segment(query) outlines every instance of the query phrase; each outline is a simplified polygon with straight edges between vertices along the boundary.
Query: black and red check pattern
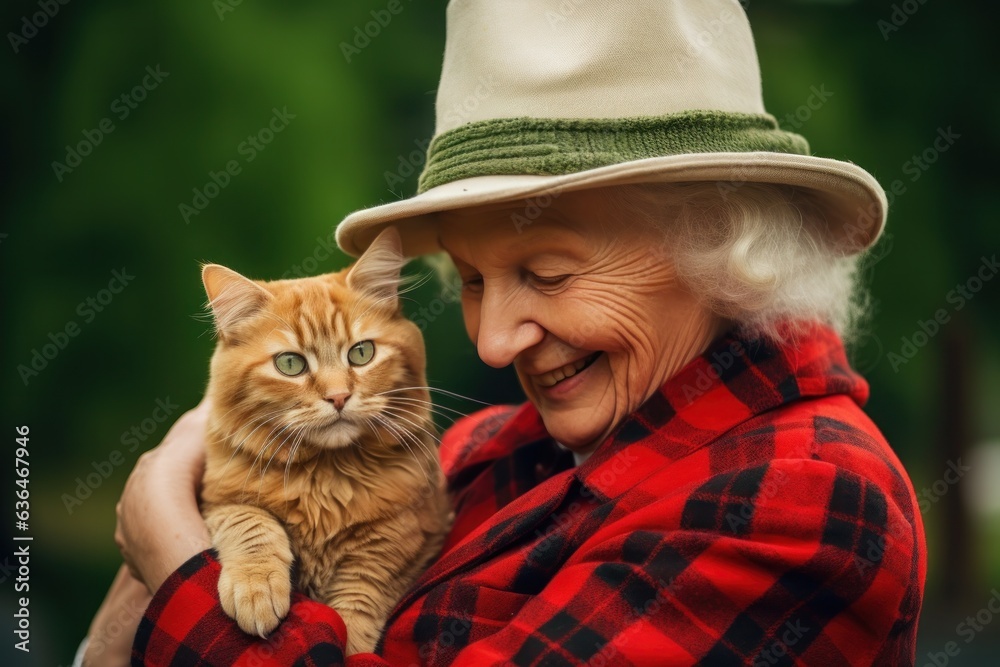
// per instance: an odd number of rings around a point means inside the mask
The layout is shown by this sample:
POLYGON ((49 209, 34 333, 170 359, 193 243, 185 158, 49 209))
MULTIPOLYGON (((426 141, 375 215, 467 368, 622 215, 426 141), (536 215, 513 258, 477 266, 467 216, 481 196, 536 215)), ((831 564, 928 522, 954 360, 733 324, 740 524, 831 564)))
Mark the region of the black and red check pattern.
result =
POLYGON ((290 615, 267 641, 246 636, 220 610, 216 589, 220 567, 210 551, 195 556, 160 587, 142 621, 133 652, 134 665, 469 665, 809 665, 912 665, 926 568, 924 532, 911 482, 882 435, 861 409, 868 396, 867 383, 849 368, 838 336, 819 326, 795 344, 782 346, 727 335, 667 382, 579 467, 548 436, 533 406, 490 408, 457 422, 445 435, 440 455, 456 498, 456 522, 439 560, 421 577, 394 610, 375 654, 342 657, 346 630, 337 612, 297 594, 290 615))

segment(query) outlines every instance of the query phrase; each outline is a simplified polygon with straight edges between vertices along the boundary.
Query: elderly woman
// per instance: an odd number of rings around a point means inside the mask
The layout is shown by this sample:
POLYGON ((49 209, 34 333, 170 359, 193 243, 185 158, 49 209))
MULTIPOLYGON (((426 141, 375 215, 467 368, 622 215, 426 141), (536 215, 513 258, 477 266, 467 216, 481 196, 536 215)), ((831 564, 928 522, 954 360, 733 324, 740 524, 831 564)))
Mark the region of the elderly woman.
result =
MULTIPOLYGON (((763 109, 758 67, 748 22, 735 0, 646 0, 624 3, 454 1, 448 9, 448 39, 438 100, 438 127, 416 197, 350 215, 337 231, 340 245, 355 256, 388 224, 397 226, 409 256, 444 250, 461 276, 464 322, 482 360, 495 368, 513 365, 528 400, 522 406, 491 408, 462 419, 443 435, 440 457, 455 498, 456 520, 441 557, 396 605, 375 654, 351 656, 346 665, 568 665, 912 665, 925 571, 924 533, 910 481, 889 445, 863 411, 868 384, 848 366, 842 342, 862 308, 855 287, 858 256, 875 242, 885 221, 885 194, 872 177, 855 165, 810 156, 804 138, 782 131, 763 109)), ((119 544, 139 583, 123 570, 91 628, 93 664, 112 664, 131 638, 108 640, 106 630, 122 607, 146 608, 132 650, 133 664, 344 665, 345 627, 337 612, 296 593, 291 613, 267 641, 245 635, 220 609, 216 588, 220 571, 195 499, 203 454, 204 407, 186 414, 156 450, 139 461, 119 505, 119 544)))

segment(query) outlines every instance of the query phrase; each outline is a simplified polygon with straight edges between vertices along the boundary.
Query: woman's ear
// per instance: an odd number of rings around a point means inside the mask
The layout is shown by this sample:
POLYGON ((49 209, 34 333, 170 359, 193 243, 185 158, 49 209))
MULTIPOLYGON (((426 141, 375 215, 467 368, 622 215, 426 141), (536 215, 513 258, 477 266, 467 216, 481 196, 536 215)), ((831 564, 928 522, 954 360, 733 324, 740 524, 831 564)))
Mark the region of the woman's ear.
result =
POLYGON ((225 339, 233 337, 245 323, 259 312, 271 297, 270 293, 258 283, 232 270, 218 264, 205 264, 202 269, 202 279, 208 299, 207 305, 212 311, 218 334, 225 339))
POLYGON ((386 306, 393 309, 398 308, 398 292, 401 271, 407 260, 403 254, 400 236, 395 227, 389 226, 379 234, 350 270, 347 276, 347 287, 367 294, 385 302, 386 306))

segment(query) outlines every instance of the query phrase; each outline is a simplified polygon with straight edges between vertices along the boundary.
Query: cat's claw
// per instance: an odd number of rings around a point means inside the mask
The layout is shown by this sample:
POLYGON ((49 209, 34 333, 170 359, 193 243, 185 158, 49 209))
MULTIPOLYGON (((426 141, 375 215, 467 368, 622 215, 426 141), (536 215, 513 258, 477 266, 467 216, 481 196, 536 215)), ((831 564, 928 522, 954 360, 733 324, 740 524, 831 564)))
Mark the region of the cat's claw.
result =
POLYGON ((264 638, 274 630, 289 612, 291 591, 290 576, 287 571, 249 567, 231 568, 224 567, 219 580, 219 591, 222 608, 229 617, 234 619, 244 632, 264 638), (260 570, 254 573, 254 569, 260 570))

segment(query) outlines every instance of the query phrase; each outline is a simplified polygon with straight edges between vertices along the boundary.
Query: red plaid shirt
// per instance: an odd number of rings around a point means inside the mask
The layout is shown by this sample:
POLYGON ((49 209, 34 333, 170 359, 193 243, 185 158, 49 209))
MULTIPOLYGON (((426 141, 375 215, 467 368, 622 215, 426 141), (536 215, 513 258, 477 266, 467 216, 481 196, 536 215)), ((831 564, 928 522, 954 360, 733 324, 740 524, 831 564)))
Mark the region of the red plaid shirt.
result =
POLYGON ((133 665, 299 665, 595 665, 912 665, 926 567, 924 532, 912 486, 900 462, 860 406, 867 400, 868 384, 848 367, 840 339, 829 329, 819 327, 792 347, 724 336, 667 382, 580 466, 547 435, 533 406, 490 408, 458 421, 445 435, 439 454, 456 498, 456 522, 439 560, 415 583, 390 616, 376 653, 343 658, 345 627, 337 612, 296 592, 290 614, 267 641, 246 635, 222 613, 216 589, 220 566, 211 550, 193 557, 164 583, 145 612, 133 649, 133 665))

